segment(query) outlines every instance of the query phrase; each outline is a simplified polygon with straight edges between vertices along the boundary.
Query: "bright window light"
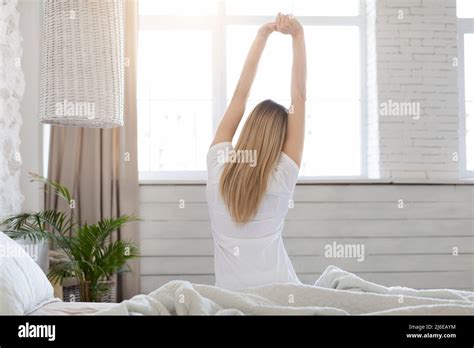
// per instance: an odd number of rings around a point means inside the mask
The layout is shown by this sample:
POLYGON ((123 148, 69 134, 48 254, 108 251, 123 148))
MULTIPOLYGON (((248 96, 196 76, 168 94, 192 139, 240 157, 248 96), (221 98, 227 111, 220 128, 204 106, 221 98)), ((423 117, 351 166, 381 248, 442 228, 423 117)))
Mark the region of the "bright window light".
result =
POLYGON ((212 79, 211 32, 202 30, 168 30, 166 31, 140 31, 139 37, 138 70, 138 158, 140 171, 183 170, 205 170, 206 153, 212 134, 212 79))
MULTIPOLYGON (((283 37, 278 32, 274 36, 270 36, 261 59, 256 78, 252 87, 250 99, 256 103, 265 99, 272 99, 283 104, 288 104, 290 95, 291 61, 292 61, 291 40, 289 37, 283 37)), ((258 29, 258 26, 239 25, 241 26, 228 26, 227 31, 227 84, 228 98, 230 99, 237 83, 246 56, 258 29)), ((255 104, 248 103, 249 111, 255 104)))
MULTIPOLYGON (((362 72, 360 27, 352 17, 359 15, 359 0, 139 0, 140 24, 138 58, 138 161, 140 177, 149 179, 178 178, 201 178, 206 169, 206 154, 216 127, 232 95, 248 51, 257 31, 256 16, 264 23, 273 19, 278 11, 305 16, 305 31, 308 60, 307 117, 304 155, 300 175, 308 177, 341 177, 362 175, 361 160, 361 80, 362 72), (330 22, 322 17, 334 17, 330 22)), ((270 37, 259 67, 256 80, 252 88, 245 116, 259 102, 265 99, 273 99, 289 108, 292 53, 291 37, 276 33, 270 37)), ((236 135, 237 140, 243 121, 236 135)))
POLYGON ((474 171, 474 33, 464 35, 464 58, 465 66, 464 64, 465 74, 465 99, 466 133, 466 166, 468 171, 474 171))
POLYGON ((472 0, 457 0, 457 17, 462 18, 474 18, 474 1, 472 0))
MULTIPOLYGON (((308 64, 307 99, 307 117, 304 155, 300 175, 305 176, 359 176, 361 159, 360 149, 361 145, 360 90, 360 48, 358 27, 341 27, 314 26, 305 28, 308 64)), ((259 102, 265 99, 272 99, 289 108, 290 103, 291 53, 291 41, 289 37, 282 42, 281 37, 270 37, 261 60, 258 73, 251 92, 251 98, 248 103, 247 114, 259 102)), ((228 74, 227 89, 230 93, 235 88, 244 60, 257 28, 253 26, 230 26, 227 30, 227 68, 228 74)))
POLYGON ((217 4, 217 0, 139 0, 139 15, 171 15, 175 16, 200 15, 211 15, 216 14, 217 4))

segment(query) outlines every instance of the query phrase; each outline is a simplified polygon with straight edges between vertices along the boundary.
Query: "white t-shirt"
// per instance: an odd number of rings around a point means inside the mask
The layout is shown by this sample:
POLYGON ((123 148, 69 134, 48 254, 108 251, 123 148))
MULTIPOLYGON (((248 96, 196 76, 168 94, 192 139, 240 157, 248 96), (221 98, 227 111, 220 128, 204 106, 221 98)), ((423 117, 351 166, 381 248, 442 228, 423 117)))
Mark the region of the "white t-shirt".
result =
POLYGON ((222 156, 223 152, 232 149, 232 143, 224 142, 212 146, 208 151, 207 160, 208 179, 206 193, 214 243, 214 262, 216 281, 216 286, 235 290, 275 283, 301 283, 296 275, 283 243, 282 236, 284 221, 295 186, 299 169, 295 162, 283 152, 269 180, 266 192, 255 217, 243 226, 239 226, 234 223, 220 194, 219 182, 223 167, 222 156))

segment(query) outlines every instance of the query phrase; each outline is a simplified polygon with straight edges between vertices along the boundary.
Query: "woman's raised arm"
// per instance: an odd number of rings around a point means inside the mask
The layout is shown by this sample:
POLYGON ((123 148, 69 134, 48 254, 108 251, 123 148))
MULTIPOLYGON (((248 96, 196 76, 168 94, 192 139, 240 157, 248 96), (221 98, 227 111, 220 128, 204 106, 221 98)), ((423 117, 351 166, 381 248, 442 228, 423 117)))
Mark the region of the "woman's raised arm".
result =
POLYGON ((277 30, 285 34, 290 34, 292 38, 293 57, 291 85, 291 104, 288 123, 287 137, 282 150, 300 167, 303 152, 305 129, 305 113, 306 91, 306 76, 307 72, 306 63, 306 51, 303 26, 293 17, 279 14, 277 18, 277 30))
POLYGON ((232 98, 217 129, 214 139, 211 145, 232 140, 244 113, 250 90, 256 74, 258 65, 269 35, 276 30, 276 22, 272 22, 264 25, 260 28, 255 39, 250 49, 244 65, 237 85, 232 98))

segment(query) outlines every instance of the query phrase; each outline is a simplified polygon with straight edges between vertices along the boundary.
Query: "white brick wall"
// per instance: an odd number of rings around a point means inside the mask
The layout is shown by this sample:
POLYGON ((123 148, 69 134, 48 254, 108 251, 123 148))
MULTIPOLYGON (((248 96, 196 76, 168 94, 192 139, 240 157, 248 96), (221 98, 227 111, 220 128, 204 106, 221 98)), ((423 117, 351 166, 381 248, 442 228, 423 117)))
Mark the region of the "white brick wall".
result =
POLYGON ((453 64, 453 59, 457 54, 456 9, 454 0, 379 0, 367 3, 368 39, 368 88, 369 92, 368 135, 368 151, 369 177, 376 177, 375 170, 377 159, 381 178, 391 178, 438 179, 459 177, 458 163, 453 160, 453 153, 458 152, 458 112, 457 69, 453 64), (419 117, 413 113, 397 114, 396 107, 403 103, 418 103, 420 110, 419 117), (378 109, 378 116, 374 108, 374 103, 378 109))

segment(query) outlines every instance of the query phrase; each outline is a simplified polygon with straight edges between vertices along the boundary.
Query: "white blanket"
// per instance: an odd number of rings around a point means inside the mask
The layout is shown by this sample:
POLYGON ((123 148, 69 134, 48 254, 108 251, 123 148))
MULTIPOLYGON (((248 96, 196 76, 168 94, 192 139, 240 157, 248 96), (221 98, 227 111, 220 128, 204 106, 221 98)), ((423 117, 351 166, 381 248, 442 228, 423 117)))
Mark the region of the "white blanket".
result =
POLYGON ((451 290, 417 290, 400 287, 387 287, 369 282, 331 265, 313 285, 276 284, 247 289, 242 291, 231 291, 208 285, 192 284, 186 281, 171 281, 147 295, 138 295, 97 314, 102 315, 474 315, 474 292, 451 290))

